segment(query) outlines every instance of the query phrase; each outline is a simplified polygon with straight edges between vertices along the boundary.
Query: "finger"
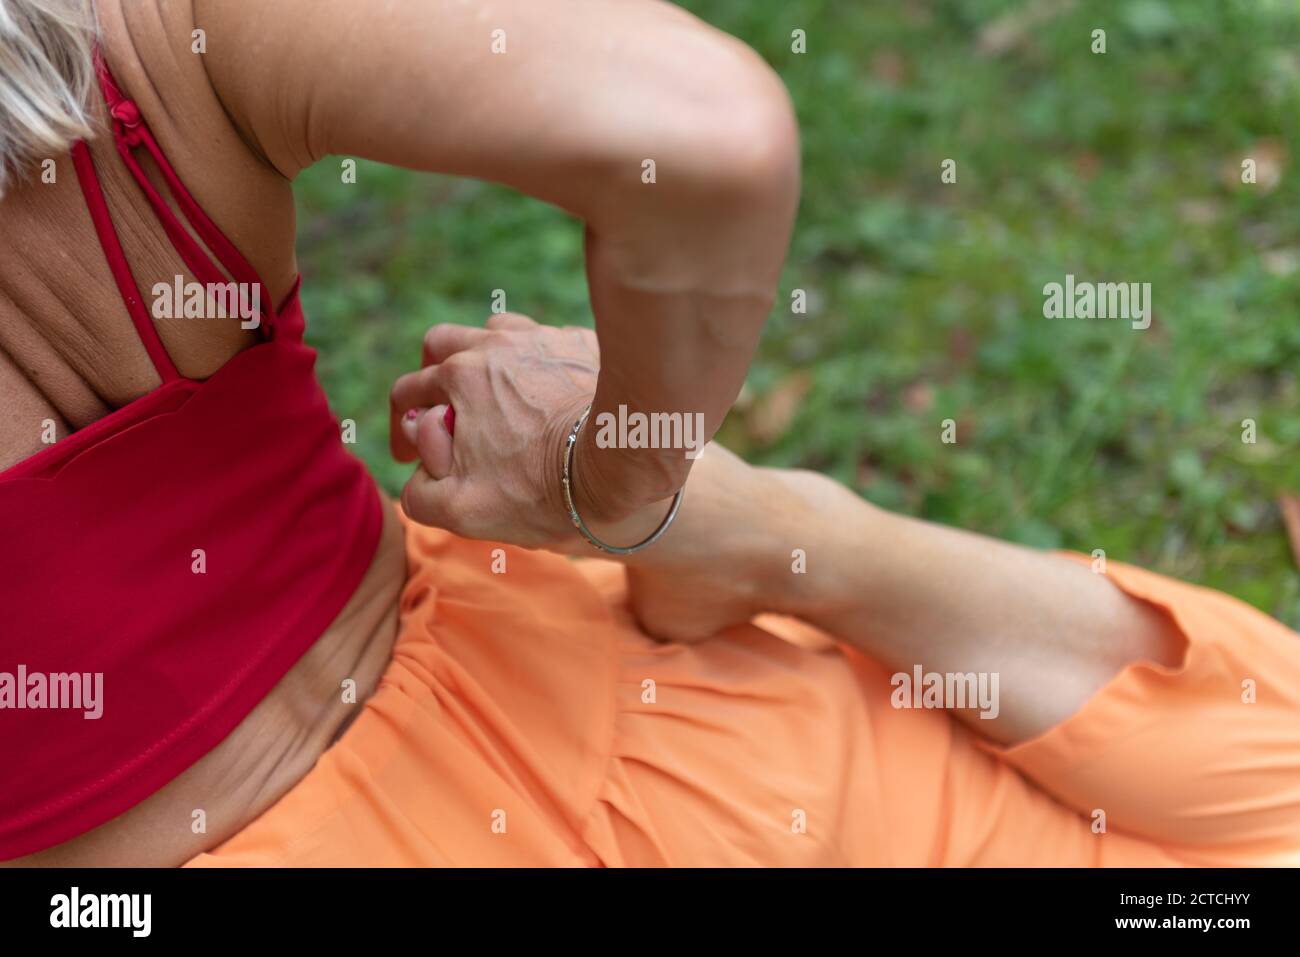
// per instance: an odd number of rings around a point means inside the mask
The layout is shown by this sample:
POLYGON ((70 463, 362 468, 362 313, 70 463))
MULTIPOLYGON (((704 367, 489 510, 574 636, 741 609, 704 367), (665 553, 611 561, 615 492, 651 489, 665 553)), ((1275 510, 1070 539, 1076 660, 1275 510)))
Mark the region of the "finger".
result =
POLYGON ((390 393, 390 451, 396 461, 403 462, 414 461, 418 454, 415 446, 408 437, 403 426, 406 415, 440 404, 451 403, 438 366, 430 366, 421 370, 403 375, 396 380, 390 393))
POLYGON ((412 422, 419 417, 421 410, 416 408, 409 409, 404 413, 399 413, 395 408, 390 410, 390 453, 396 462, 402 463, 411 462, 418 460, 418 451, 407 432, 408 422, 412 422))
POLYGON ((400 413, 393 407, 390 411, 390 453, 394 460, 400 463, 414 462, 418 457, 418 453, 414 445, 406 436, 402 428, 403 415, 418 415, 418 409, 411 409, 404 413, 400 413))
POLYGON ((411 408, 430 408, 437 404, 448 404, 452 400, 447 390, 448 381, 441 365, 433 365, 398 377, 390 392, 390 403, 394 409, 403 414, 411 408))
POLYGON ((449 406, 438 405, 414 417, 408 415, 403 418, 402 427, 406 437, 416 448, 422 465, 433 479, 439 480, 451 475, 453 464, 453 440, 446 424, 446 414, 449 406))
POLYGON ((401 505, 407 516, 418 523, 457 532, 460 526, 459 518, 455 505, 460 483, 459 478, 452 476, 436 481, 421 465, 404 486, 401 497, 401 505))
POLYGON ((494 314, 486 320, 485 325, 486 330, 527 330, 538 326, 539 324, 525 315, 507 312, 507 313, 494 314))
POLYGON ((486 336, 488 330, 452 323, 441 323, 433 326, 426 332, 423 343, 422 366, 440 364, 453 354, 471 348, 486 336))

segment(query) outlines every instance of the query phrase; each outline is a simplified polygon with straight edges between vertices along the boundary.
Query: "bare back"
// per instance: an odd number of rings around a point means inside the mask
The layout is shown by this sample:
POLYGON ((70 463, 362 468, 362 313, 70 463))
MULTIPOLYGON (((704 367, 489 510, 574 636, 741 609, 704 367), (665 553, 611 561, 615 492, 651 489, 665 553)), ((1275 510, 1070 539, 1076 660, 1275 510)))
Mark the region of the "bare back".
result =
MULTIPOLYGON (((53 183, 37 169, 30 180, 0 200, 0 403, 9 412, 0 423, 0 468, 8 467, 41 449, 45 420, 54 420, 59 436, 80 429, 156 387, 157 377, 126 313, 98 243, 69 157, 54 157, 53 183)), ((289 183, 250 152, 226 116, 206 77, 202 57, 189 53, 193 25, 188 4, 154 5, 105 0, 99 4, 104 53, 116 76, 138 104, 169 159, 202 206, 264 276, 277 300, 289 291, 295 274, 293 202, 289 183)), ((142 290, 188 273, 114 149, 112 138, 104 135, 90 145, 126 253, 142 290)), ((184 376, 204 379, 255 338, 236 323, 162 319, 157 326, 168 350, 184 376)), ((96 113, 107 130, 106 110, 97 100, 96 113)))
MULTIPOLYGON (((43 449, 51 420, 60 439, 153 390, 160 382, 122 302, 95 232, 69 156, 59 156, 52 177, 36 175, 0 199, 0 409, 0 470, 43 449)), ((405 571, 400 529, 388 509, 384 539, 366 579, 330 629, 220 746, 143 803, 78 839, 13 863, 176 865, 238 830, 299 780, 343 727, 353 706, 342 704, 338 690, 342 678, 354 679, 365 696, 386 662, 396 630, 396 599, 405 571), (208 830, 194 834, 192 813, 203 809, 208 830)), ((293 199, 289 182, 255 155, 232 125, 206 76, 203 57, 191 54, 193 20, 190 5, 102 1, 98 6, 104 54, 113 73, 140 109, 168 159, 201 206, 261 274, 277 304, 290 292, 295 279, 293 199)), ((192 279, 106 133, 91 143, 92 156, 122 244, 143 295, 157 282, 192 279)), ((179 318, 154 320, 168 352, 183 376, 205 379, 257 338, 234 321, 201 321, 179 318)), ((107 131, 106 107, 96 98, 96 115, 107 131)))

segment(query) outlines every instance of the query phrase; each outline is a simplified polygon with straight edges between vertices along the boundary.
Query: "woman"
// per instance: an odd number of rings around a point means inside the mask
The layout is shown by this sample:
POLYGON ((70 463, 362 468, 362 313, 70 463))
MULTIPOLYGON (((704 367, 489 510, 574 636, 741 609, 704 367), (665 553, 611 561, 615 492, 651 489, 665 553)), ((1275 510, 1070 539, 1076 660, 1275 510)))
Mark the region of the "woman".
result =
POLYGON ((593 425, 617 411, 699 414, 710 437, 736 394, 772 297, 798 194, 797 133, 781 85, 748 50, 665 3, 401 2, 363 7, 344 0, 98 0, 98 29, 74 0, 0 0, 0 355, 1 579, 13 621, 0 640, 0 670, 21 673, 0 716, 0 859, 22 864, 1231 864, 1300 862, 1300 649, 1287 629, 1233 600, 1113 564, 1105 571, 884 514, 818 475, 753 469, 716 446, 694 461, 678 449, 609 448, 593 425), (328 153, 496 180, 566 208, 584 220, 596 335, 499 315, 482 330, 437 325, 425 339, 422 367, 393 386, 394 454, 421 462, 395 510, 342 448, 303 347, 289 181, 328 153), (928 674, 973 676, 971 700, 930 699, 928 674), (651 540, 672 514, 666 534, 616 562, 566 559, 651 540))

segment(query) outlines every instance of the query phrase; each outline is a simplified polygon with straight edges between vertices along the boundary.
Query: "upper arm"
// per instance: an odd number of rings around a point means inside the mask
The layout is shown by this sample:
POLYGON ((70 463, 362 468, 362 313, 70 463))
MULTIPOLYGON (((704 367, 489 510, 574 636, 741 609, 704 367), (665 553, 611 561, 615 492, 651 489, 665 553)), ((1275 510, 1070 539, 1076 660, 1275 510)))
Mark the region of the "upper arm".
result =
POLYGON ((600 217, 602 204, 622 203, 608 185, 636 187, 645 159, 655 159, 660 175, 716 189, 719 179, 789 175, 797 150, 792 113, 779 82, 749 48, 669 4, 651 0, 491 0, 469 3, 464 0, 275 0, 194 0, 197 24, 208 33, 207 69, 219 97, 244 136, 287 178, 328 154, 355 156, 410 168, 493 180, 554 203, 589 221, 600 217))

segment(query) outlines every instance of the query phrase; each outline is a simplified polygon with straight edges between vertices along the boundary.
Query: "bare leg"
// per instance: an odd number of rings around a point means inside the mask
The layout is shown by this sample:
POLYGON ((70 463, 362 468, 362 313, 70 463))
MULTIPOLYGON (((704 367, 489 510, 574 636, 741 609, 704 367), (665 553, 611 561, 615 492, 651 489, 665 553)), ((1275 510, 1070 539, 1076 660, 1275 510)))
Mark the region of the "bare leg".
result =
MULTIPOLYGON (((1061 805, 1083 816, 1082 835, 1089 836, 1101 812, 1117 836, 1136 837, 1172 860, 1205 865, 1296 864, 1300 851, 1300 640, 1281 624, 1229 597, 1113 563, 1106 574, 1094 574, 1088 564, 881 512, 824 476, 806 472, 754 469, 722 450, 711 448, 693 472, 681 526, 629 567, 630 601, 643 626, 653 634, 692 642, 765 609, 795 615, 868 655, 896 677, 913 671, 999 674, 998 715, 989 721, 972 709, 950 712, 981 736, 988 749, 1061 805)), ((895 754, 896 761, 950 761, 941 779, 963 782, 948 801, 1002 827, 1035 829, 1027 805, 1007 798, 1024 780, 996 774, 989 755, 955 747, 943 755, 895 754)), ((1121 840, 1095 861, 1127 860, 1121 840)), ((979 860, 969 848, 953 860, 979 860)), ((1087 841, 1075 850, 1088 858, 1087 841)))
POLYGON ((676 640, 697 640, 762 610, 797 615, 864 652, 889 669, 910 674, 918 664, 927 672, 996 673, 1000 684, 997 718, 983 719, 975 706, 955 714, 991 740, 1008 745, 1034 737, 1069 717, 1129 663, 1143 660, 1174 666, 1182 656, 1184 642, 1167 615, 1125 594, 1104 576, 1068 559, 883 512, 816 472, 754 469, 721 448, 711 446, 693 473, 680 523, 660 545, 629 560, 633 604, 644 626, 653 633, 676 640))

